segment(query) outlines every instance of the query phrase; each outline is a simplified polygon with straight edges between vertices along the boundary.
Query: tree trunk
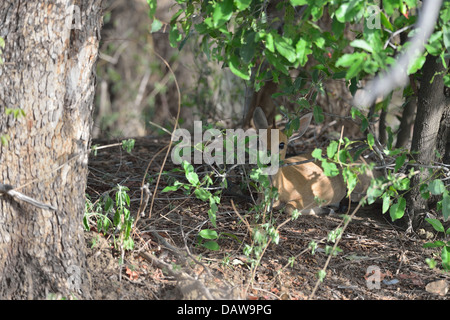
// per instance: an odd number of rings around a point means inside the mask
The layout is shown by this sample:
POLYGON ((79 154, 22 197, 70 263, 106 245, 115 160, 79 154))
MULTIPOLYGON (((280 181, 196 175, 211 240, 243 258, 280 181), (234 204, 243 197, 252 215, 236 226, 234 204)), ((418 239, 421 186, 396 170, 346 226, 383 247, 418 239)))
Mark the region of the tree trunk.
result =
MULTIPOLYGON (((418 99, 417 112, 414 128, 411 149, 412 155, 419 165, 430 165, 436 158, 437 141, 440 123, 449 100, 444 96, 444 88, 443 77, 445 74, 445 69, 440 58, 428 55, 423 68, 423 74, 420 86, 418 99)), ((409 192, 408 197, 409 226, 415 228, 419 225, 427 208, 427 202, 420 196, 419 186, 429 175, 428 170, 422 170, 422 172, 414 176, 411 182, 413 189, 409 192)))
MULTIPOLYGON (((450 164, 450 97, 446 97, 446 108, 442 118, 440 124, 437 141, 437 150, 442 158, 441 163, 450 164)), ((447 185, 449 182, 447 179, 447 185)))
POLYGON ((399 130, 397 135, 397 139, 395 147, 399 148, 407 146, 410 140, 411 130, 413 127, 417 105, 417 97, 414 95, 407 97, 407 101, 403 109, 399 130))
MULTIPOLYGON (((410 141, 412 128, 413 128, 417 106, 417 88, 415 76, 411 75, 410 78, 410 88, 408 87, 403 89, 404 96, 406 96, 406 102, 404 106, 403 105, 403 110, 395 147, 399 148, 407 146, 410 141), (409 90, 414 91, 410 96, 404 94, 409 90)), ((408 37, 407 33, 401 33, 400 38, 402 46, 408 41, 408 37)))
POLYGON ((101 0, 77 0, 73 6, 71 1, 58 0, 50 1, 24 1, 2 0, 0 4, 0 35, 6 42, 2 57, 5 63, 0 66, 0 135, 9 136, 9 144, 0 144, 0 186, 10 185, 18 191, 40 202, 53 206, 56 210, 41 208, 0 192, 0 299, 42 299, 51 294, 60 294, 66 297, 74 295, 80 298, 90 298, 82 224, 84 208, 84 196, 87 178, 87 162, 90 138, 95 81, 95 69, 101 25, 101 0), (24 110, 25 116, 16 119, 11 115, 7 116, 4 108, 24 110))

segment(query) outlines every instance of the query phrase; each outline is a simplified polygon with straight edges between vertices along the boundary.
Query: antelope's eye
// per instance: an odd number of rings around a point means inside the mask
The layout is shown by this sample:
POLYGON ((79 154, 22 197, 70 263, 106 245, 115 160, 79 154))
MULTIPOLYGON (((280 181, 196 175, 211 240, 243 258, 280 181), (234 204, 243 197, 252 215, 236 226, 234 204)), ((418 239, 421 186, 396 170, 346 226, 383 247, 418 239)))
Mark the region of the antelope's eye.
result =
POLYGON ((282 150, 284 149, 285 145, 284 141, 283 143, 282 141, 279 145, 279 149, 282 150))

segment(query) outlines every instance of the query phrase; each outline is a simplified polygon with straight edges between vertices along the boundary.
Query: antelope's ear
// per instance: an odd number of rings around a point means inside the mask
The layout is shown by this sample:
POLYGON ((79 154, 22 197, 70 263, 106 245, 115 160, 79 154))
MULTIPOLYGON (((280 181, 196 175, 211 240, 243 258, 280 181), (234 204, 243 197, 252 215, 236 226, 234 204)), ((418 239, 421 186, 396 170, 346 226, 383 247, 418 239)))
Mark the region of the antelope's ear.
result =
POLYGON ((300 118, 300 124, 298 132, 298 137, 300 137, 305 133, 311 122, 313 113, 308 113, 300 118))
POLYGON ((267 129, 268 127, 268 122, 266 116, 264 112, 260 107, 256 107, 254 112, 253 115, 253 120, 254 124, 257 129, 267 129))

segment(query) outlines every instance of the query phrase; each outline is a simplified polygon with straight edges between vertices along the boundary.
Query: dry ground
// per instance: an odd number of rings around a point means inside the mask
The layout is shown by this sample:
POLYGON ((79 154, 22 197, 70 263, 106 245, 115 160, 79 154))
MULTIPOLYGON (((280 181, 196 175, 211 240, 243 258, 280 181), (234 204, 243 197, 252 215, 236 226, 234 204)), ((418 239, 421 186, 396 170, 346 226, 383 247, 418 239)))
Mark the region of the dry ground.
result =
MULTIPOLYGON (((104 236, 96 232, 95 227, 85 233, 94 299, 200 299, 206 297, 234 299, 266 300, 281 299, 307 299, 312 293, 317 281, 316 273, 324 267, 328 256, 324 252, 325 242, 328 232, 336 228, 342 221, 340 217, 301 217, 284 225, 280 233, 279 245, 270 244, 256 270, 251 269, 247 259, 243 254, 243 245, 249 241, 249 232, 233 209, 229 200, 233 199, 241 216, 245 217, 250 207, 248 200, 240 197, 223 196, 217 217, 217 232, 224 234, 219 240, 220 251, 212 251, 197 245, 197 234, 201 229, 212 228, 208 216, 208 204, 178 192, 161 194, 161 189, 167 185, 165 179, 161 179, 149 219, 149 204, 143 218, 139 218, 134 232, 135 250, 126 253, 124 264, 119 266, 120 253, 113 248, 111 236, 104 236), (307 245, 313 240, 320 245, 313 256, 307 245)), ((426 241, 415 235, 407 236, 386 221, 376 206, 359 211, 346 230, 339 245, 342 252, 332 258, 327 268, 325 281, 319 285, 312 299, 353 300, 377 299, 390 300, 421 299, 446 299, 446 297, 425 291, 426 284, 441 279, 449 280, 449 276, 436 269, 430 270, 424 260, 437 252, 421 247, 426 241), (381 279, 380 288, 370 289, 366 283, 370 265, 379 269, 381 279)), ((154 158, 156 153, 168 144, 167 140, 152 138, 138 138, 131 154, 122 151, 120 147, 106 148, 91 156, 87 194, 95 201, 102 193, 110 191, 118 184, 130 187, 131 207, 134 217, 139 206, 141 196, 140 189, 145 171, 150 161, 154 159, 147 174, 151 179, 150 189, 153 193, 157 177, 165 155, 165 150, 154 158)), ((164 167, 168 171, 174 167, 169 158, 164 167)), ((94 144, 106 145, 117 141, 95 141, 94 144)), ((280 214, 277 218, 281 223, 286 218, 280 214)))

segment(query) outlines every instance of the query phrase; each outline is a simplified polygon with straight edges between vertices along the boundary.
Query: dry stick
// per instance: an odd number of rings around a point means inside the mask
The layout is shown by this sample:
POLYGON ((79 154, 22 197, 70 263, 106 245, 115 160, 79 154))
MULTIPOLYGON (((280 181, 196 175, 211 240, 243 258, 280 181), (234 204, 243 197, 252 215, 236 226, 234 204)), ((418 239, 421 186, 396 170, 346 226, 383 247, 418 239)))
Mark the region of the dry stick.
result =
POLYGON ((251 229, 250 225, 247 220, 242 217, 239 213, 235 206, 233 199, 231 199, 231 204, 234 211, 242 221, 243 222, 244 222, 247 227, 247 229, 248 229, 250 233, 252 233, 252 229, 251 229))
MULTIPOLYGON (((138 210, 138 214, 136 218, 136 220, 134 224, 136 226, 140 216, 144 214, 143 213, 145 209, 148 202, 148 200, 145 204, 145 206, 143 205, 144 199, 144 194, 143 196, 144 191, 145 179, 147 175, 149 169, 155 158, 164 150, 170 146, 168 145, 158 151, 152 158, 147 167, 143 176, 143 178, 141 186, 141 197, 140 205, 138 210)), ((155 188, 155 193, 153 193, 153 197, 156 192, 157 184, 155 188)), ((157 176, 160 177, 161 173, 157 176)), ((162 165, 161 170, 163 167, 162 165)))
MULTIPOLYGON (((267 244, 263 249, 263 250, 259 256, 259 257, 251 274, 250 280, 245 290, 245 293, 248 292, 249 287, 253 282, 255 275, 256 271, 256 267, 259 265, 262 258, 263 257, 266 250, 270 244, 272 240, 270 238, 267 244)), ((239 217, 246 225, 249 230, 250 233, 252 233, 251 227, 250 226, 248 222, 242 218, 242 217, 238 212, 234 204, 233 200, 231 200, 231 203, 233 208, 235 212, 239 217)))
MULTIPOLYGON (((346 220, 342 229, 341 234, 342 235, 348 225, 357 211, 359 210, 362 205, 363 202, 367 199, 368 195, 366 195, 358 204, 357 206, 352 213, 346 220)), ((334 245, 328 257, 322 270, 326 271, 328 265, 335 251, 338 244, 342 237, 340 236, 339 236, 334 245)), ((318 287, 321 281, 320 278, 317 281, 315 286, 313 290, 308 298, 309 300, 313 298, 318 287)))
MULTIPOLYGON (((232 207, 234 211, 243 222, 244 222, 248 229, 250 234, 252 233, 252 230, 247 220, 242 217, 238 212, 238 211, 235 206, 234 202, 231 198, 231 201, 232 207)), ((244 295, 246 296, 250 285, 252 284, 255 275, 256 269, 256 267, 252 272, 250 279, 247 286, 244 291, 244 295)), ((261 254, 257 264, 255 265, 258 265, 264 253, 267 246, 266 247, 261 254)), ((271 240, 269 239, 268 245, 270 244, 271 240)))
POLYGON ((384 97, 395 88, 405 86, 408 79, 407 69, 411 62, 424 52, 424 44, 433 32, 436 21, 439 16, 439 12, 442 4, 442 0, 434 0, 430 1, 423 1, 423 5, 414 30, 418 30, 412 39, 408 48, 404 52, 400 54, 398 58, 391 68, 385 73, 381 73, 373 80, 368 83, 366 87, 362 90, 361 95, 357 95, 353 100, 353 105, 358 106, 370 105, 380 96, 384 97))
MULTIPOLYGON (((342 229, 341 234, 342 235, 349 223, 352 219, 355 214, 359 209, 365 201, 367 199, 368 195, 366 194, 363 199, 361 199, 357 206, 352 213, 346 220, 342 229)), ((341 238, 341 236, 339 236, 334 245, 332 249, 322 270, 325 271, 332 257, 341 238)), ((311 294, 308 298, 308 299, 312 299, 321 281, 320 278, 317 281, 315 286, 311 294)), ((341 145, 341 141, 343 136, 344 126, 341 127, 340 139, 338 148, 338 152, 339 152, 341 145)), ((347 215, 350 210, 351 199, 351 195, 349 198, 349 208, 347 212, 347 215)), ((338 160, 340 164, 340 160, 338 159, 338 160)))
MULTIPOLYGON (((367 193, 360 201, 357 206, 352 213, 345 222, 343 227, 342 230, 341 234, 343 234, 346 228, 352 219, 352 218, 360 208, 365 201, 366 201, 368 197, 367 193)), ((338 237, 326 262, 322 270, 325 271, 332 257, 332 254, 335 250, 337 246, 342 237, 338 237)), ((321 281, 318 279, 314 288, 311 294, 308 299, 312 299, 321 281)), ((394 183, 391 181, 382 185, 379 189, 383 190, 394 183)), ((418 174, 420 171, 418 170, 410 174, 414 175, 418 174)))
MULTIPOLYGON (((158 56, 163 62, 172 74, 174 77, 174 82, 177 90, 178 96, 178 108, 173 131, 172 130, 172 135, 177 128, 180 113, 181 103, 181 94, 179 86, 174 72, 167 61, 160 55, 156 51, 152 50, 154 54, 158 56)), ((159 183, 162 172, 171 148, 172 142, 172 137, 167 147, 168 149, 162 164, 157 180, 150 205, 149 213, 148 217, 151 218, 152 209, 153 209, 154 200, 156 196, 159 183)), ((144 175, 141 187, 143 187, 145 182, 145 175, 144 175)), ((141 192, 141 203, 142 205, 143 190, 141 192)), ((147 172, 149 165, 146 171, 147 172)))

